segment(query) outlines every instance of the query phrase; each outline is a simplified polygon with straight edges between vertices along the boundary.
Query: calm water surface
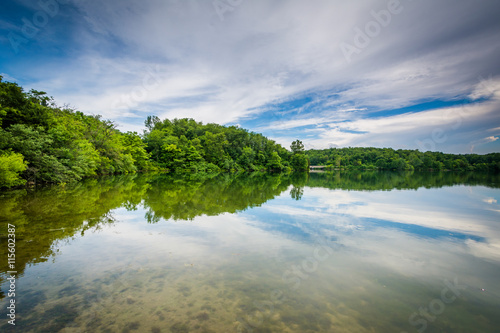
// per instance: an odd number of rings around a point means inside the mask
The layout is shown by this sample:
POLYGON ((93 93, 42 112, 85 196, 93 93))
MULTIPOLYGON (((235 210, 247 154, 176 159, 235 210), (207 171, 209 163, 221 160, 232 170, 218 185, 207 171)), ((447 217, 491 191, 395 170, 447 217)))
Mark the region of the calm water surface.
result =
POLYGON ((469 174, 372 173, 355 174, 267 175, 220 176, 210 179, 193 179, 153 175, 139 175, 92 180, 71 186, 4 192, 0 195, 1 259, 0 332, 43 332, 500 332, 500 176, 469 174), (7 222, 16 225, 16 327, 7 323, 6 308, 9 302, 7 277, 7 222))

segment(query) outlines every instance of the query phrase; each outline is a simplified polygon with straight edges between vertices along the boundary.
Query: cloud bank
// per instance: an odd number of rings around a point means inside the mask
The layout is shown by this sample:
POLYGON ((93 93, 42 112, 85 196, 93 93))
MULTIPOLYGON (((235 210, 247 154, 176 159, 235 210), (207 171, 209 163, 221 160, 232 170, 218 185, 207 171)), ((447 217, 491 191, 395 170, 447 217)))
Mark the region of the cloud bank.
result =
POLYGON ((67 102, 85 112, 98 113, 117 122, 122 130, 142 130, 145 116, 155 114, 162 118, 191 117, 199 121, 235 124, 263 133, 288 146, 293 139, 301 138, 308 147, 323 148, 333 146, 368 146, 439 150, 453 152, 479 152, 498 151, 500 131, 499 81, 500 29, 497 14, 500 10, 500 4, 494 1, 406 0, 344 2, 325 0, 253 1, 241 0, 135 1, 57 0, 58 10, 36 34, 20 45, 17 55, 8 37, 12 32, 23 38, 23 17, 36 24, 35 14, 44 9, 26 0, 16 0, 8 7, 0 22, 4 52, 0 59, 2 71, 25 86, 48 91, 61 103, 67 102))

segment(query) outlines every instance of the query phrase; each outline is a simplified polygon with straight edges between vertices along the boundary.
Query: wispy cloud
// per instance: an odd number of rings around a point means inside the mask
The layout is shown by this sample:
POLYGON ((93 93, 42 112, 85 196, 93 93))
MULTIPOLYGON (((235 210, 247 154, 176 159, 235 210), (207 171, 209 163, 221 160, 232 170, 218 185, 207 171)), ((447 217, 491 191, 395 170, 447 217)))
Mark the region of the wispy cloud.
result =
MULTIPOLYGON (((357 28, 363 29, 373 17, 371 12, 387 9, 387 1, 355 2, 320 0, 310 3, 298 0, 284 1, 246 1, 227 14, 222 21, 210 1, 193 0, 185 1, 119 1, 75 0, 64 6, 19 58, 9 53, 0 58, 4 73, 20 79, 22 85, 47 91, 59 101, 69 103, 86 112, 98 113, 119 123, 124 128, 137 128, 146 114, 156 114, 162 117, 193 117, 203 122, 238 123, 282 140, 292 135, 310 135, 311 127, 322 128, 308 145, 324 146, 330 144, 366 144, 368 138, 383 145, 401 141, 398 132, 420 130, 416 137, 423 135, 435 123, 440 111, 434 110, 417 115, 388 115, 389 120, 379 119, 369 120, 371 113, 417 105, 423 101, 448 101, 462 98, 493 99, 500 74, 498 38, 500 29, 496 14, 500 5, 493 2, 471 3, 467 1, 402 1, 403 10, 348 64, 339 46, 343 42, 352 42, 357 28), (312 96, 311 102, 293 110, 275 109, 277 105, 304 97, 312 96), (343 131, 346 127, 367 133, 362 135, 343 131), (382 134, 380 128, 390 132, 394 127, 396 135, 382 134), (154 69, 154 78, 148 78, 150 70, 154 69), (342 121, 351 121, 348 125, 335 124, 342 121)), ((465 151, 470 149, 469 143, 484 138, 470 134, 488 129, 472 128, 472 123, 459 129, 471 140, 457 144, 449 140, 442 149, 465 151)), ((29 12, 11 12, 8 19, 1 19, 0 31, 7 32, 20 27, 22 17, 29 12)), ((488 123, 498 126, 498 120, 489 113, 480 113, 488 123)), ((18 0, 26 11, 39 9, 18 0)), ((414 141, 406 140, 405 145, 416 148, 414 141)))

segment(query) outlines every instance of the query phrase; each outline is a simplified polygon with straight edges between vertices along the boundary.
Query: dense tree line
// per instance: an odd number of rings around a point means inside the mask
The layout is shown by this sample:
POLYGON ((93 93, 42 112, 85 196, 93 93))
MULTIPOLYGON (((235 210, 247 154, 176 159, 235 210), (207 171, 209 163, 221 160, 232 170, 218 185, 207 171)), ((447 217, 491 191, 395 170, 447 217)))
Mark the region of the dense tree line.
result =
POLYGON ((131 132, 121 133, 113 122, 103 119, 98 115, 87 115, 68 107, 59 107, 45 92, 33 90, 26 92, 16 83, 4 82, 0 75, 0 187, 11 187, 31 183, 65 183, 96 175, 132 173, 138 171, 165 170, 171 172, 187 172, 201 176, 214 173, 264 170, 284 172, 308 170, 309 165, 325 165, 333 169, 434 170, 500 171, 500 153, 481 155, 458 155, 418 151, 369 148, 348 148, 305 151, 301 141, 297 140, 292 143, 289 150, 260 134, 235 126, 223 126, 211 123, 203 124, 192 119, 166 119, 162 121, 156 116, 146 118, 144 134, 131 132))
POLYGON ((225 171, 245 171, 262 170, 283 171, 308 169, 303 150, 292 153, 275 142, 259 134, 234 126, 227 127, 215 124, 203 124, 192 119, 161 120, 157 117, 151 116, 145 121, 146 129, 142 136, 134 132, 121 133, 112 121, 102 119, 100 115, 87 115, 67 107, 58 107, 45 92, 33 90, 26 92, 17 83, 3 82, 0 75, 0 187, 9 187, 31 183, 65 183, 96 175, 128 173, 145 170, 166 170, 171 172, 214 173, 225 171))
POLYGON ((115 128, 115 124, 98 116, 86 115, 70 108, 58 107, 46 93, 34 90, 25 93, 23 88, 14 83, 2 82, 0 76, 0 187, 7 187, 21 185, 27 182, 64 183, 99 174, 128 173, 143 169, 154 168, 149 159, 145 144, 137 133, 122 133, 115 128))
POLYGON ((348 148, 333 148, 321 150, 309 150, 305 152, 310 161, 311 165, 320 165, 327 166, 333 169, 369 169, 392 170, 444 170, 467 171, 489 171, 500 172, 500 153, 492 153, 484 155, 472 154, 465 154, 461 155, 436 152, 421 152, 417 150, 396 150, 389 148, 366 148, 350 147, 348 148))
POLYGON ((173 171, 211 172, 251 170, 271 170, 275 171, 290 170, 290 152, 274 141, 268 139, 261 134, 254 133, 235 126, 223 126, 211 123, 203 124, 192 119, 176 119, 172 120, 166 119, 162 121, 157 117, 151 116, 145 121, 146 129, 143 137, 148 152, 159 167, 173 171))

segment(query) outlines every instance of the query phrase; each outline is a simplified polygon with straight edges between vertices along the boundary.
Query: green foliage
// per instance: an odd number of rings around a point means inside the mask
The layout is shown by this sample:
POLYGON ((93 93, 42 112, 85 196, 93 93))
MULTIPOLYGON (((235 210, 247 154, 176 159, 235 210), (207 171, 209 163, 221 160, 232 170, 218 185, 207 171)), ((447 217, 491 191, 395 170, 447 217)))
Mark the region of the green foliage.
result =
MULTIPOLYGON (((154 170, 155 166, 150 162, 148 153, 145 149, 146 145, 136 133, 120 133, 113 123, 98 116, 88 116, 70 109, 61 109, 54 104, 52 98, 48 97, 45 92, 33 90, 27 93, 15 83, 4 82, 0 81, 0 153, 5 157, 8 151, 23 157, 28 167, 16 172, 21 175, 23 181, 8 181, 2 186, 14 186, 23 184, 26 180, 37 183, 66 183, 99 174, 114 173, 129 173, 138 170, 154 170)), ((12 175, 5 169, 1 169, 0 179, 12 179, 12 175)))
MULTIPOLYGON (((410 171, 378 171, 374 170, 366 171, 336 171, 320 173, 310 173, 307 182, 307 186, 334 189, 352 190, 373 191, 403 189, 436 188, 464 184, 473 186, 478 185, 494 188, 500 188, 500 174, 477 172, 442 172, 410 171)), ((292 178, 292 183, 297 184, 297 182, 292 178)))
POLYGON ((155 161, 159 167, 175 172, 191 171, 192 172, 211 173, 223 171, 240 171, 267 170, 279 171, 285 169, 290 158, 290 153, 280 145, 258 134, 233 126, 227 127, 215 124, 203 124, 192 119, 166 119, 161 121, 155 116, 146 118, 145 124, 147 129, 144 135, 144 141, 146 145, 146 149, 151 155, 151 159, 155 161))
POLYGON ((33 90, 26 92, 15 83, 3 82, 0 75, 0 178, 2 187, 10 187, 29 183, 67 183, 96 175, 133 173, 140 170, 196 173, 198 178, 224 171, 236 172, 251 171, 307 171, 310 165, 324 165, 331 169, 431 170, 489 171, 500 172, 500 153, 481 155, 457 155, 420 151, 367 148, 347 148, 304 151, 304 143, 296 139, 291 145, 291 153, 280 145, 262 135, 234 126, 227 127, 212 123, 203 124, 192 119, 166 119, 162 121, 157 116, 148 116, 145 122, 146 129, 143 135, 132 132, 123 133, 117 130, 114 122, 67 108, 59 108, 45 92, 33 90))
POLYGON ((168 170, 172 172, 185 172, 196 173, 201 176, 217 173, 222 171, 287 170, 290 163, 290 153, 280 145, 262 135, 233 126, 227 127, 215 124, 203 124, 192 119, 166 119, 162 121, 156 116, 148 116, 145 122, 146 131, 143 136, 133 132, 121 133, 111 121, 103 119, 99 115, 91 116, 68 108, 60 109, 45 92, 33 90, 27 93, 15 83, 4 82, 0 79, 0 153, 6 156, 8 151, 23 157, 27 167, 15 169, 16 176, 9 172, 13 160, 5 158, 5 167, 1 172, 6 186, 20 185, 26 180, 36 183, 65 183, 96 175, 123 173, 132 173, 138 170, 168 170))
POLYGON ((292 153, 296 154, 305 152, 304 151, 304 146, 302 142, 303 141, 297 140, 292 142, 291 147, 292 153))
POLYGON ((309 166, 309 161, 306 155, 301 153, 299 154, 294 154, 291 158, 291 166, 293 170, 299 171, 303 171, 308 170, 309 166))
POLYGON ((327 166, 332 169, 349 170, 367 170, 371 169, 388 170, 433 170, 437 171, 442 170, 467 171, 485 171, 500 172, 500 153, 492 153, 484 155, 470 154, 463 155, 449 154, 438 152, 421 152, 417 150, 396 150, 389 148, 366 148, 350 147, 348 148, 333 148, 321 150, 309 150, 304 153, 310 158, 311 165, 322 165, 327 166))
POLYGON ((238 164, 244 168, 244 169, 253 170, 256 168, 253 164, 255 157, 255 153, 252 148, 248 147, 244 147, 241 155, 238 160, 238 164))
POLYGON ((146 217, 149 223, 158 223, 161 219, 190 220, 200 215, 214 216, 226 212, 234 213, 252 207, 258 206, 280 194, 290 186, 290 178, 286 175, 275 173, 256 173, 227 173, 210 176, 200 177, 190 174, 164 174, 151 177, 154 184, 148 191, 143 201, 144 205, 149 208, 146 217))
POLYGON ((273 152, 271 155, 267 164, 267 168, 270 170, 283 170, 284 168, 283 164, 282 163, 282 159, 277 152, 273 152))
POLYGON ((309 159, 304 153, 304 147, 303 143, 299 140, 295 140, 297 141, 293 141, 290 148, 291 148, 293 154, 290 161, 291 166, 294 171, 305 171, 309 169, 309 159))
POLYGON ((26 170, 27 166, 25 162, 22 154, 15 153, 11 152, 5 152, 0 154, 0 187, 9 187, 21 185, 25 184, 26 180, 20 178, 20 173, 26 170))

